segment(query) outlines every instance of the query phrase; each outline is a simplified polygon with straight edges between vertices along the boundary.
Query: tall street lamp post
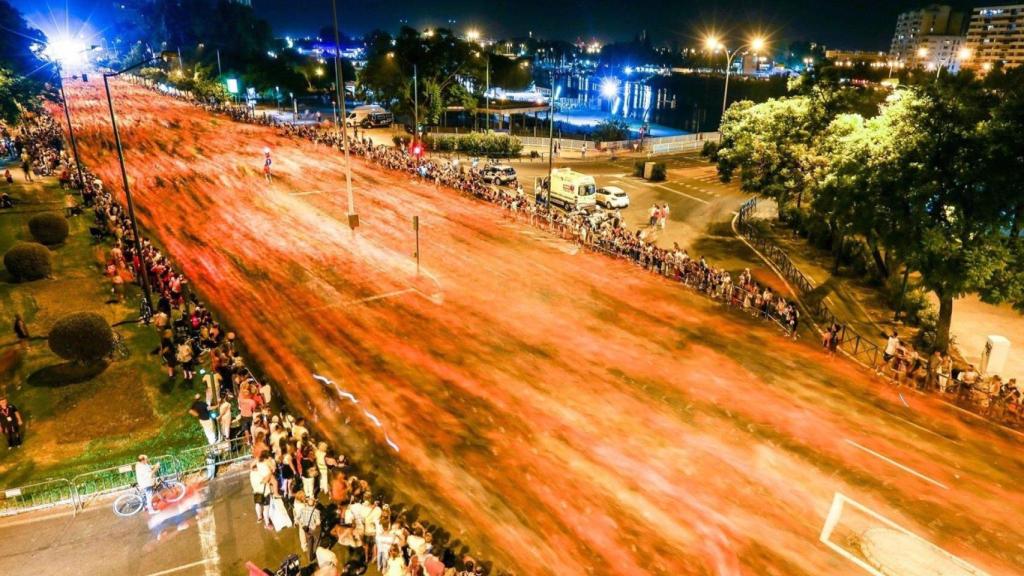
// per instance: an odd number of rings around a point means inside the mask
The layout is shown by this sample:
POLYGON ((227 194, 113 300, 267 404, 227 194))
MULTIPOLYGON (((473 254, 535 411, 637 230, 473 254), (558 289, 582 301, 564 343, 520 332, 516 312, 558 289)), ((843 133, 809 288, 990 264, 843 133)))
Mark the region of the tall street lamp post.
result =
POLYGON ((74 131, 73 125, 71 121, 69 110, 69 103, 64 88, 61 64, 57 62, 57 70, 59 89, 60 87, 61 98, 69 130, 70 140, 72 146, 77 172, 79 179, 79 184, 84 191, 85 183, 77 146, 77 142, 74 131))
POLYGON ((103 73, 104 86, 108 103, 125 194, 129 217, 132 228, 135 250, 141 269, 135 272, 141 276, 144 295, 142 306, 142 317, 147 320, 152 310, 152 296, 142 248, 141 239, 135 213, 133 197, 130 188, 125 163, 122 144, 117 123, 109 85, 109 78, 115 77, 155 61, 167 59, 166 53, 161 56, 150 58, 118 71, 103 73))
POLYGON ((705 42, 705 46, 714 53, 721 49, 726 56, 726 62, 725 81, 723 97, 722 112, 723 119, 727 108, 729 82, 732 64, 736 56, 749 50, 753 50, 755 54, 765 47, 765 42, 763 38, 757 37, 753 38, 749 43, 742 45, 731 51, 715 36, 709 36, 705 42))
POLYGON ((335 44, 334 58, 336 78, 336 94, 340 113, 339 116, 345 162, 347 198, 348 207, 347 216, 349 227, 353 232, 359 223, 358 216, 355 210, 351 174, 350 156, 347 131, 345 102, 343 93, 344 87, 344 81, 340 61, 340 37, 336 4, 336 0, 332 0, 332 9, 335 44))

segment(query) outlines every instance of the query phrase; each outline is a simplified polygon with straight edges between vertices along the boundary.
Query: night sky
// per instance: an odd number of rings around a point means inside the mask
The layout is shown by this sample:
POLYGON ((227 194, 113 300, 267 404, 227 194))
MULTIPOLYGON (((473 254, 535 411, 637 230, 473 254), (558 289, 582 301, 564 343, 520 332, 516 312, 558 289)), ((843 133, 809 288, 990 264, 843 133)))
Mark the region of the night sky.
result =
MULTIPOLYGON (((677 40, 681 46, 695 45, 707 29, 731 31, 735 37, 757 27, 779 41, 803 39, 823 42, 830 47, 875 50, 887 49, 898 12, 925 6, 928 0, 630 0, 474 0, 339 0, 341 28, 345 34, 359 34, 377 28, 396 30, 405 21, 416 27, 444 26, 449 19, 456 19, 455 30, 477 27, 488 37, 525 36, 530 30, 536 35, 570 40, 595 38, 603 42, 628 39, 645 28, 656 44, 677 40)), ((252 0, 257 14, 270 21, 277 36, 312 34, 331 21, 330 0, 252 0)), ((46 31, 43 22, 61 20, 66 2, 73 19, 88 19, 97 31, 109 25, 112 0, 10 0, 46 31)), ((977 2, 949 2, 961 9, 968 9, 977 2)), ((985 5, 1000 4, 999 0, 982 1, 985 5)))

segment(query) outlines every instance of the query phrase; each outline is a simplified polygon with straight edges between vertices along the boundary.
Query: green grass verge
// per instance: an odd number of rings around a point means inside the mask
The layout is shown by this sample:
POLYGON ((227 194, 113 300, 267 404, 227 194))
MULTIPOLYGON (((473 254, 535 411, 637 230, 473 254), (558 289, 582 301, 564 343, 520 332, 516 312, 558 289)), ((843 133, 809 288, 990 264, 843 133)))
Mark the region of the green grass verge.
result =
MULTIPOLYGON (((11 452, 0 447, 0 488, 18 486, 51 477, 69 477, 88 471, 132 461, 138 453, 157 455, 203 444, 202 435, 196 423, 184 414, 195 390, 192 383, 169 384, 153 351, 159 345, 155 330, 130 322, 136 315, 137 294, 130 289, 125 304, 113 302, 110 282, 101 272, 106 246, 94 244, 88 230, 92 217, 88 214, 70 218, 70 236, 64 244, 52 248, 53 277, 28 283, 12 283, 6 271, 0 271, 0 316, 5 325, 0 333, 0 391, 20 408, 26 420, 24 447, 11 452), (126 339, 130 353, 127 359, 88 369, 66 363, 50 351, 44 338, 55 321, 67 313, 84 310, 97 312, 113 324, 128 321, 114 328, 126 339), (34 338, 26 351, 16 342, 11 328, 15 314, 22 314, 34 338)), ((64 212, 66 197, 53 178, 33 184, 17 182, 6 190, 19 201, 15 209, 0 212, 0 254, 19 241, 31 241, 27 226, 28 219, 43 211, 64 212)))

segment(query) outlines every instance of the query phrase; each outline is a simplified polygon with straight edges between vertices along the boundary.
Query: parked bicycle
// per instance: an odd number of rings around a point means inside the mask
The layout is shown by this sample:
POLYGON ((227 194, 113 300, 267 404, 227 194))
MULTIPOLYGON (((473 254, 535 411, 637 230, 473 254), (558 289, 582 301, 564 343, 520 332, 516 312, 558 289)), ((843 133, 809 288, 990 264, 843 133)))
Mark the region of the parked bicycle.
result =
MULTIPOLYGON (((186 491, 185 485, 179 480, 160 477, 153 487, 152 499, 154 508, 159 508, 161 503, 173 503, 182 499, 186 491)), ((132 490, 118 497, 113 504, 113 509, 116 515, 127 517, 135 515, 145 507, 146 499, 144 491, 135 484, 132 490)))

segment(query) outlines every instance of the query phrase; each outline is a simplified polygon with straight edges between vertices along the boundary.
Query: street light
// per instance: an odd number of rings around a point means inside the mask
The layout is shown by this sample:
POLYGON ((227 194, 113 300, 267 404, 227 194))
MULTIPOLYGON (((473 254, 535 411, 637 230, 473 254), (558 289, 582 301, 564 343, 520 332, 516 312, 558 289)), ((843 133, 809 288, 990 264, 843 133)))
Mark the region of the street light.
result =
POLYGON ((69 135, 72 146, 80 186, 84 191, 85 183, 72 122, 70 117, 69 104, 63 85, 62 63, 70 61, 80 61, 82 54, 100 49, 100 47, 96 45, 74 51, 67 49, 71 44, 63 43, 52 51, 46 50, 54 59, 53 61, 56 66, 58 83, 66 119, 69 129, 69 135))
POLYGON ((938 69, 936 73, 936 82, 940 77, 942 70, 951 66, 954 61, 963 63, 972 57, 973 53, 971 49, 967 47, 960 48, 955 56, 951 56, 938 66, 938 69))
POLYGON ((481 33, 475 29, 468 30, 466 35, 467 39, 473 42, 479 41, 481 37, 481 33))
POLYGON ((127 175, 122 144, 118 128, 109 85, 109 78, 115 77, 158 60, 168 61, 173 58, 173 53, 165 52, 158 56, 149 58, 121 70, 103 73, 104 86, 108 103, 122 178, 130 222, 132 227, 135 251, 142 269, 135 272, 141 276, 144 294, 141 315, 147 322, 152 310, 152 296, 144 256, 142 250, 141 240, 134 208, 134 204, 127 175))
POLYGON ((722 50, 726 56, 726 68, 722 110, 723 118, 727 107, 728 89, 731 70, 733 59, 742 52, 752 50, 756 53, 762 50, 766 47, 766 43, 765 39, 759 36, 754 37, 746 44, 739 46, 731 52, 726 45, 715 35, 709 35, 705 41, 705 47, 713 53, 722 50))
POLYGON ((337 99, 340 112, 340 122, 346 171, 346 182, 348 209, 347 216, 349 227, 353 232, 358 225, 358 217, 354 205, 354 196, 351 179, 351 168, 346 121, 346 112, 343 91, 343 75, 340 63, 340 38, 336 4, 336 0, 332 0, 332 8, 335 43, 335 63, 337 99))

